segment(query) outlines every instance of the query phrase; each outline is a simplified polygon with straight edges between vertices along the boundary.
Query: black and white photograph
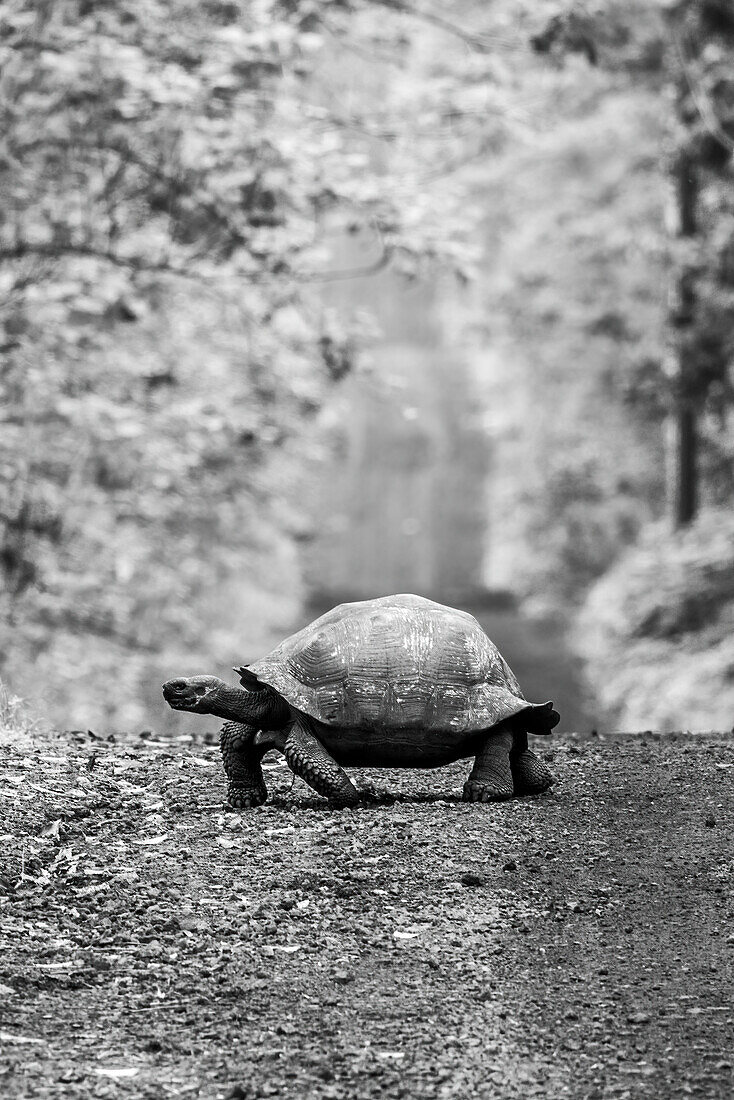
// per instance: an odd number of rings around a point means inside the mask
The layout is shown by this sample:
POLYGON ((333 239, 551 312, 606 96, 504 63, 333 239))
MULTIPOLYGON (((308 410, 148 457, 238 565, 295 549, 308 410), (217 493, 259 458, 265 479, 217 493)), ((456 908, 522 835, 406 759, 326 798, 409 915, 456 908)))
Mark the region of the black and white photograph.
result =
POLYGON ((0 0, 0 1097, 18 1100, 727 1100, 734 1096, 734 52, 734 0, 0 0))

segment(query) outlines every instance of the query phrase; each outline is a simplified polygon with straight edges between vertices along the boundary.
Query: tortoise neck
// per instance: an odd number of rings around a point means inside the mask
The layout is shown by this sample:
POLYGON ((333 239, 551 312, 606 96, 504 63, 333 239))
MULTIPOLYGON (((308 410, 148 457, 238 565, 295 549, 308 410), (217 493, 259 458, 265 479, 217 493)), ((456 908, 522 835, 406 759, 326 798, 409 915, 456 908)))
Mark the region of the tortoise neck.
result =
POLYGON ((290 714, 287 706, 275 692, 266 688, 256 692, 250 692, 243 689, 224 684, 210 701, 209 708, 210 713, 223 719, 251 725, 257 728, 266 729, 276 728, 288 721, 290 714))

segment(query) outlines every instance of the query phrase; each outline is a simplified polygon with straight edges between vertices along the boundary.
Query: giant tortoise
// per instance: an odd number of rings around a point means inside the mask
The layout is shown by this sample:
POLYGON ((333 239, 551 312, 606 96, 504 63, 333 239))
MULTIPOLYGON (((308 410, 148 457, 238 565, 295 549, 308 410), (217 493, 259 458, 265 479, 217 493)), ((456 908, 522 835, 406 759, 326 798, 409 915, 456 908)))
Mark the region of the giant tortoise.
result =
POLYGON ((475 756, 474 767, 464 787, 464 800, 490 802, 543 791, 553 782, 549 769, 528 747, 527 734, 548 734, 560 719, 551 703, 529 703, 523 695, 515 675, 472 615, 416 595, 404 594, 339 605, 290 637, 260 660, 237 669, 243 688, 234 688, 215 676, 197 676, 169 680, 163 687, 164 697, 173 709, 216 715, 227 720, 221 732, 221 750, 229 783, 228 800, 235 807, 256 807, 268 798, 260 762, 267 749, 279 748, 292 770, 322 795, 340 806, 356 804, 359 796, 343 766, 430 768, 475 756))

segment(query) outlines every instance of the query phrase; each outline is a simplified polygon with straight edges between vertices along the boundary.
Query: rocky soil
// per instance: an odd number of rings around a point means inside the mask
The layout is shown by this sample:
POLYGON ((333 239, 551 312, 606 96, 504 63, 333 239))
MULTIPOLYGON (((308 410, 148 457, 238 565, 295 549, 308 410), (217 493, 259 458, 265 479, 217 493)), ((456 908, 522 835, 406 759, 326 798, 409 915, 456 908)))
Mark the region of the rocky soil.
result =
POLYGON ((544 1098, 727 1097, 732 1094, 734 857, 731 789, 734 747, 724 738, 640 737, 547 743, 558 783, 547 795, 492 806, 464 805, 458 799, 467 764, 432 772, 360 772, 365 803, 353 811, 331 811, 274 757, 266 763, 271 802, 252 813, 227 812, 217 750, 211 743, 105 742, 79 732, 0 749, 0 935, 0 1090, 4 1097, 283 1098, 544 1098))

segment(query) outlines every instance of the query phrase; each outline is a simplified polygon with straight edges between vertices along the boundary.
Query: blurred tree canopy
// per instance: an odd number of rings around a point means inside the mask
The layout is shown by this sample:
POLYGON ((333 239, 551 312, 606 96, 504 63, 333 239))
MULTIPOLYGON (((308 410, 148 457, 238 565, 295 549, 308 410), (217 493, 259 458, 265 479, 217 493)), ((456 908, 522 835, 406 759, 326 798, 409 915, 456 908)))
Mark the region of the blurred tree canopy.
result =
MULTIPOLYGON (((596 349, 594 367, 621 421, 629 398, 644 433, 665 415, 692 417, 697 445, 691 453, 713 501, 730 494, 734 468, 730 426, 734 213, 731 196, 733 30, 729 0, 610 0, 604 3, 457 0, 444 9, 420 0, 7 0, 0 11, 0 565, 4 577, 0 609, 0 665, 20 690, 32 690, 32 668, 41 666, 55 713, 95 722, 140 723, 149 712, 159 671, 205 658, 222 665, 240 645, 258 647, 278 616, 287 624, 299 586, 294 544, 309 534, 298 487, 319 444, 313 421, 330 385, 353 367, 360 329, 320 304, 319 283, 389 266, 415 279, 439 263, 464 279, 489 267, 487 230, 512 233, 518 262, 508 265, 506 300, 492 299, 533 351, 533 252, 542 252, 558 298, 565 284, 557 259, 559 243, 573 253, 573 194, 534 223, 493 224, 492 187, 517 194, 518 146, 542 177, 537 151, 545 114, 556 106, 579 122, 579 139, 566 145, 567 162, 584 157, 583 140, 615 125, 604 98, 634 88, 658 122, 639 124, 629 162, 644 192, 638 205, 603 198, 581 212, 584 249, 601 287, 613 252, 620 265, 634 253, 634 290, 645 308, 598 306, 591 291, 562 316, 596 349), (652 215, 651 187, 663 176, 656 136, 667 133, 669 181, 695 178, 695 233, 667 236, 652 215), (672 288, 666 339, 637 340, 656 302, 647 276, 665 268, 672 288), (343 271, 332 260, 334 237, 357 241, 363 262, 343 271), (566 76, 542 85, 558 101, 537 104, 537 65, 566 76), (633 216, 633 228, 614 226, 615 209, 633 216)), ((653 509, 657 480, 589 466, 587 409, 579 405, 578 432, 587 442, 538 486, 537 532, 566 539, 556 558, 573 578, 600 573, 639 525, 636 493, 653 509), (624 504, 609 529, 606 501, 615 492, 624 504)), ((582 345, 550 333, 552 301, 536 341, 557 340, 547 394, 582 345)))
POLYGON ((734 249, 734 190, 732 186, 732 157, 734 141, 734 11, 729 0, 657 0, 642 5, 616 0, 602 7, 573 2, 558 9, 532 41, 537 51, 560 59, 579 53, 591 64, 626 74, 633 83, 642 83, 667 106, 667 169, 669 178, 668 243, 669 288, 667 353, 656 362, 642 358, 630 393, 669 413, 671 421, 670 502, 673 521, 680 526, 693 520, 701 500, 719 503, 730 498, 734 475, 734 452, 731 429, 734 392, 734 281, 731 274, 734 249))
POLYGON ((147 711, 140 684, 157 679, 154 656, 225 659, 236 643, 261 645, 266 613, 258 627, 237 622, 266 590, 273 604, 298 592, 298 570, 288 543, 307 534, 297 507, 297 473, 314 444, 311 422, 329 384, 352 367, 354 334, 320 304, 313 290, 322 279, 350 277, 330 264, 330 238, 353 233, 363 245, 366 271, 390 264, 410 277, 438 261, 465 277, 477 252, 471 238, 476 219, 460 169, 491 148, 506 129, 501 20, 469 5, 455 23, 404 4, 342 0, 170 1, 10 0, 0 11, 0 341, 2 399, 0 449, 0 566, 2 573, 0 664, 22 690, 28 690, 33 667, 43 662, 51 709, 89 721, 139 722, 147 711), (238 566, 247 574, 231 597, 238 566), (119 690, 105 689, 113 667, 119 690))

